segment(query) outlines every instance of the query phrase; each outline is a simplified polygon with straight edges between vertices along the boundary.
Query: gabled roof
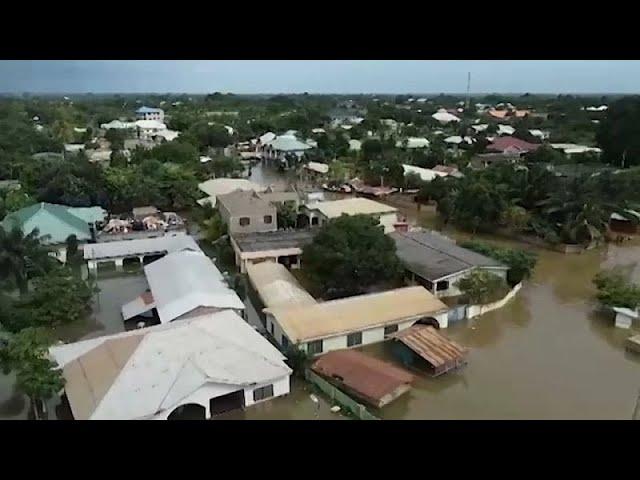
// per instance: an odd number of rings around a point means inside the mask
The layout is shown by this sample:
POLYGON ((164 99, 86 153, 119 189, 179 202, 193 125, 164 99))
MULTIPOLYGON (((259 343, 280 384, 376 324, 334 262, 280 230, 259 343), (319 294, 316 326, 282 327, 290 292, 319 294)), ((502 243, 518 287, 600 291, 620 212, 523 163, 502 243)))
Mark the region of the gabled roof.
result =
POLYGON ((286 365, 282 354, 234 312, 224 311, 182 321, 54 347, 50 348, 50 354, 62 368, 66 383, 65 388, 75 419, 133 419, 148 418, 167 409, 173 409, 184 399, 204 386, 221 390, 227 386, 225 393, 256 384, 270 382, 290 374, 291 370, 286 365))
POLYGON ((319 202, 307 204, 306 208, 310 210, 317 210, 330 219, 339 217, 343 214, 351 215, 364 214, 376 214, 396 212, 397 208, 368 199, 364 198, 351 198, 340 200, 319 202))
POLYGON ((51 237, 44 243, 55 244, 64 243, 69 235, 75 235, 79 241, 89 240, 91 236, 88 223, 104 220, 107 212, 100 207, 71 207, 43 202, 21 209, 6 216, 2 223, 7 230, 19 226, 26 235, 37 227, 41 236, 47 235, 51 237))
POLYGON ((447 310, 447 306, 422 286, 413 286, 383 292, 361 295, 309 305, 280 306, 266 309, 276 320, 292 343, 298 343, 337 336, 382 326, 393 325, 409 319, 439 314, 447 310))
POLYGON ((421 180, 426 181, 431 181, 435 178, 439 176, 445 177, 449 174, 446 172, 442 172, 431 169, 428 169, 407 164, 403 164, 404 175, 415 174, 420 176, 421 180))
POLYGON ((440 110, 432 115, 432 118, 442 123, 457 122, 461 121, 459 120, 461 119, 443 109, 440 109, 440 110))
POLYGON ((506 270, 508 267, 498 261, 457 245, 452 241, 440 235, 425 231, 418 230, 409 232, 393 232, 389 234, 396 244, 396 252, 406 269, 427 280, 434 282, 453 274, 464 272, 476 267, 486 267, 506 270))
POLYGON ((250 191, 242 191, 238 190, 230 193, 217 196, 218 205, 224 206, 231 216, 250 215, 272 215, 276 213, 276 208, 268 201, 259 197, 256 192, 250 191))
POLYGON ((244 309, 244 305, 238 296, 226 283, 222 275, 211 260, 204 253, 185 250, 171 253, 160 259, 145 266, 144 270, 155 302, 159 318, 162 323, 169 322, 199 307, 208 307, 224 309, 244 309))
POLYGON ((500 138, 495 138, 491 144, 487 146, 487 150, 508 153, 525 153, 537 150, 542 145, 530 143, 514 137, 498 137, 500 138))
POLYGON ((148 113, 160 113, 164 110, 158 108, 154 108, 145 106, 142 106, 136 110, 136 113, 143 113, 141 114, 148 113))
POLYGON ((216 205, 217 199, 218 196, 230 193, 237 190, 248 191, 262 192, 266 190, 266 188, 260 185, 245 179, 221 178, 211 179, 199 184, 198 188, 209 196, 208 197, 197 201, 201 205, 206 202, 211 203, 212 207, 216 205))
POLYGON ((301 151, 310 149, 312 147, 305 143, 300 141, 293 135, 281 135, 268 142, 266 144, 275 150, 282 151, 301 151))
POLYGON ((293 275, 283 265, 276 262, 262 262, 255 264, 247 263, 247 272, 249 280, 257 292, 265 307, 270 308, 281 306, 304 305, 309 305, 317 303, 315 299, 305 290, 302 287, 293 275))
POLYGON ((143 129, 162 130, 166 130, 167 128, 165 124, 159 121, 155 120, 139 120, 135 122, 135 123, 137 127, 143 129))
POLYGON ((322 355, 312 366, 313 371, 345 387, 356 395, 374 406, 382 406, 408 390, 415 377, 405 370, 356 350, 335 350, 322 355))

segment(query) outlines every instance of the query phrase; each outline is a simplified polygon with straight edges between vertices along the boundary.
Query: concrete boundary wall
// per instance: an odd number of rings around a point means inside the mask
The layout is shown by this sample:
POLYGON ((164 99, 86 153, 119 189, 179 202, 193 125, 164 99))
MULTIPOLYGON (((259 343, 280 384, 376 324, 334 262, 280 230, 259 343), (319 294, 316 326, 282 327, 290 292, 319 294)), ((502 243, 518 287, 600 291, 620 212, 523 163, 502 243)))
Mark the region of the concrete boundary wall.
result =
POLYGON ((516 285, 501 299, 495 302, 487 304, 479 305, 469 305, 467 311, 467 318, 473 318, 497 309, 501 308, 509 302, 519 292, 522 287, 522 281, 516 285))

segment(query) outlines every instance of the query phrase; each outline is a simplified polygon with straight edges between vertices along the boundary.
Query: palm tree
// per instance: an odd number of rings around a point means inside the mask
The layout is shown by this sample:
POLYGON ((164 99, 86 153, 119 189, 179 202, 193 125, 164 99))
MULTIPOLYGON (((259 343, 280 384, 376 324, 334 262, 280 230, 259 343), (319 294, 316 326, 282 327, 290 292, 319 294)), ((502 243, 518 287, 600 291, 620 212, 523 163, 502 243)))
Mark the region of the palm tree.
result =
POLYGON ((16 226, 11 230, 7 231, 0 225, 0 278, 5 279, 9 277, 13 278, 21 296, 28 292, 28 279, 31 274, 45 271, 51 260, 46 249, 40 242, 48 237, 46 236, 40 237, 38 229, 35 229, 25 236, 22 230, 16 226))

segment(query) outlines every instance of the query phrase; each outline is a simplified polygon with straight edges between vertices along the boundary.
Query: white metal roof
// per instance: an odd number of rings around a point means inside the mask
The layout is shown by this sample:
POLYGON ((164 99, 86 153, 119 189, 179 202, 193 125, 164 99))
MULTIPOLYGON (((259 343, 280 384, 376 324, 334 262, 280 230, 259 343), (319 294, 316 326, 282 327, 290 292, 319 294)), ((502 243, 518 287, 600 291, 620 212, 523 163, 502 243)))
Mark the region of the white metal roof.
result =
POLYGON ((397 208, 381 203, 365 198, 358 197, 340 200, 320 202, 307 204, 306 207, 311 210, 318 210, 329 219, 339 217, 343 214, 351 215, 364 214, 376 214, 396 212, 397 208))
POLYGON ((562 150, 567 154, 585 153, 590 152, 597 153, 601 153, 601 149, 596 147, 591 147, 582 145, 567 143, 554 143, 550 145, 552 148, 562 150))
POLYGON ((162 237, 119 241, 90 244, 85 245, 84 250, 84 258, 88 260, 91 259, 99 259, 150 254, 164 251, 170 253, 181 250, 188 249, 195 251, 202 251, 192 237, 182 232, 174 235, 166 235, 162 237))
POLYGON ((145 272, 156 306, 161 323, 170 322, 176 318, 199 307, 212 307, 224 309, 244 309, 244 305, 238 296, 226 283, 222 275, 211 259, 201 252, 186 251, 174 252, 144 267, 145 272))
POLYGON ((329 169, 329 165, 323 163, 317 162, 309 162, 304 166, 308 169, 314 171, 318 173, 324 174, 328 173, 329 169))
POLYGON ((500 124, 499 123, 497 133, 500 135, 504 134, 509 135, 513 135, 511 134, 515 133, 515 128, 512 127, 508 125, 504 125, 500 124))
POLYGON ((361 150, 362 141, 356 139, 352 139, 350 140, 349 141, 349 149, 352 150, 357 151, 361 150))
POLYGON ((405 176, 411 173, 416 174, 420 176, 421 180, 426 181, 431 181, 435 178, 439 176, 443 177, 448 175, 446 172, 442 172, 406 164, 403 164, 404 174, 405 176))
MULTIPOLYGON (((429 146, 429 140, 423 137, 410 137, 406 139, 406 148, 425 148, 429 146)), ((403 141, 396 142, 396 147, 401 147, 405 146, 405 142, 403 141)))
POLYGON ((307 150, 313 148, 305 143, 300 141, 293 135, 281 135, 267 143, 270 147, 276 150, 281 151, 298 151, 307 150))
POLYGON ((460 121, 460 118, 452 114, 451 114, 445 110, 439 110, 439 111, 433 114, 432 117, 433 118, 441 123, 458 122, 460 121))
POLYGON ((50 353, 64 370, 67 393, 73 392, 69 399, 75 417, 94 419, 132 419, 147 418, 167 409, 173 409, 185 398, 201 388, 218 389, 221 393, 256 384, 269 382, 290 375, 291 371, 284 362, 284 356, 273 346, 235 313, 225 311, 197 317, 177 323, 147 328, 51 348, 50 353), (87 362, 87 355, 107 345, 117 353, 120 342, 126 342, 129 349, 117 365, 87 362), (138 342, 130 342, 131 337, 142 337, 138 342), (238 387, 225 390, 224 385, 238 387), (104 381, 105 373, 109 380, 104 381))
POLYGON ((137 127, 142 129, 159 130, 166 130, 167 128, 165 124, 159 121, 155 120, 139 120, 135 122, 137 127))
POLYGON ((272 140, 276 138, 276 134, 272 132, 268 132, 259 137, 259 139, 260 143, 264 145, 265 144, 272 141, 272 140))

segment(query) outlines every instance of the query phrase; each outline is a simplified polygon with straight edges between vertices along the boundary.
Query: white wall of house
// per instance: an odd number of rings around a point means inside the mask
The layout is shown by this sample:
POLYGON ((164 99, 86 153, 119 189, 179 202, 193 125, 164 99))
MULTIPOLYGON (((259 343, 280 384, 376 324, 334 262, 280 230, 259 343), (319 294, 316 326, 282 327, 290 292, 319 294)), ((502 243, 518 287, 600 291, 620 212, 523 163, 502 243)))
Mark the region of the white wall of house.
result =
POLYGON ((398 222, 398 216, 396 212, 392 212, 390 213, 386 213, 381 215, 379 220, 381 224, 384 228, 385 233, 389 233, 395 230, 394 224, 398 222))
MULTIPOLYGON (((461 295, 462 293, 456 285, 457 282, 466 277, 474 270, 470 269, 465 271, 457 273, 438 279, 438 282, 443 281, 449 282, 449 286, 448 289, 437 291, 436 288, 437 282, 434 282, 432 290, 431 290, 433 294, 440 298, 446 297, 457 296, 461 295)), ((483 268, 479 269, 484 270, 496 275, 506 280, 507 273, 507 269, 483 268)))
POLYGON ((246 273, 247 264, 259 263, 265 261, 277 262, 278 258, 292 256, 294 255, 298 256, 297 263, 291 265, 292 269, 300 268, 300 256, 303 250, 297 247, 285 249, 266 250, 260 251, 242 252, 233 237, 231 237, 231 243, 235 253, 235 263, 240 269, 240 273, 246 273))
MULTIPOLYGON (((362 334, 362 343, 351 347, 347 346, 347 334, 323 338, 323 346, 322 353, 337 350, 349 348, 356 348, 360 346, 381 342, 385 340, 384 331, 385 327, 376 327, 360 331, 362 334)), ((266 328, 274 337, 277 343, 282 346, 282 337, 284 333, 279 325, 272 315, 266 314, 266 328)), ((417 317, 406 320, 397 323, 399 331, 405 330, 415 324, 421 317, 417 317)), ((447 311, 433 316, 438 322, 440 328, 447 328, 448 324, 447 311)), ((308 351, 308 342, 297 344, 301 350, 308 351)))
POLYGON ((244 392, 245 407, 266 401, 276 397, 288 394, 290 390, 290 376, 286 375, 271 382, 267 382, 248 387, 236 385, 218 384, 213 383, 204 385, 199 389, 170 407, 164 410, 153 417, 156 420, 166 420, 171 413, 177 408, 182 405, 191 404, 198 404, 205 408, 205 418, 209 419, 211 417, 210 408, 210 399, 218 397, 240 390, 244 392), (257 402, 253 400, 253 390, 269 385, 273 385, 273 397, 257 402))

